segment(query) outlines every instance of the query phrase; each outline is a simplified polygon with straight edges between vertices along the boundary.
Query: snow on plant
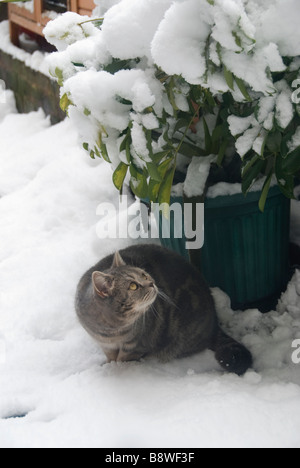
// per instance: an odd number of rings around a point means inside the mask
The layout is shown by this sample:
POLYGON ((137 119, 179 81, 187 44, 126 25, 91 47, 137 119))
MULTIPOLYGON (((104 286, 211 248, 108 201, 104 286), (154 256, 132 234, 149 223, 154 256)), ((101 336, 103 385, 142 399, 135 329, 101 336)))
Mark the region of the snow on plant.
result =
MULTIPOLYGON (((271 179, 275 172, 280 187, 287 196, 293 196, 293 175, 300 170, 300 148, 291 143, 296 141, 295 133, 299 124, 299 107, 292 100, 293 83, 299 76, 300 62, 292 56, 295 52, 294 40, 300 42, 300 36, 291 38, 290 57, 282 56, 281 49, 289 56, 288 42, 270 32, 268 17, 276 18, 273 5, 256 0, 114 0, 107 3, 107 12, 102 6, 103 17, 95 20, 68 12, 46 26, 45 33, 47 40, 58 47, 58 52, 50 56, 50 70, 62 87, 61 106, 78 125, 84 147, 92 158, 98 156, 113 164, 113 182, 120 191, 127 176, 134 193, 141 198, 148 197, 153 201, 169 202, 175 170, 182 155, 186 160, 186 165, 195 158, 202 158, 191 167, 199 167, 199 171, 188 170, 194 194, 202 195, 207 185, 203 182, 203 174, 209 175, 211 164, 221 166, 232 156, 234 144, 242 160, 242 186, 245 194, 257 178, 263 175, 266 179, 260 205, 263 208, 271 179), (197 180, 200 171, 202 175, 197 194, 197 180), (279 42, 273 42, 267 38, 272 34, 279 42), (266 20, 265 30, 261 22, 262 16, 266 20)), ((294 11, 293 26, 300 18, 300 12, 294 0, 288 0, 294 11)), ((278 11, 282 12, 282 0, 277 0, 278 11)), ((287 28, 283 20, 283 32, 287 28)))

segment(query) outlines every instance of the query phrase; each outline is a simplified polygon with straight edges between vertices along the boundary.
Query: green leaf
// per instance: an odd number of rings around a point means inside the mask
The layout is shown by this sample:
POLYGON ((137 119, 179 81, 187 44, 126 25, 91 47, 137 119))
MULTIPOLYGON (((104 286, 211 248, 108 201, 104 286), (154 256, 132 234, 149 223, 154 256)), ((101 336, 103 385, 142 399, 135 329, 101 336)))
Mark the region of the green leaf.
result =
POLYGON ((104 71, 105 71, 113 75, 119 71, 125 69, 129 69, 131 60, 125 59, 127 60, 113 59, 112 63, 109 64, 104 67, 104 71))
POLYGON ((161 177, 161 181, 162 180, 165 178, 166 174, 168 171, 170 167, 170 164, 175 160, 173 159, 175 158, 171 157, 167 159, 160 164, 157 169, 161 177))
POLYGON ((132 106, 133 102, 129 100, 122 97, 123 96, 116 95, 115 98, 119 103, 124 104, 122 105, 132 106))
MULTIPOLYGON (((131 189, 135 195, 141 199, 146 198, 148 195, 148 188, 147 179, 145 175, 142 175, 138 172, 137 171, 134 177, 133 174, 130 181, 130 185, 131 189)), ((131 173, 132 175, 132 170, 131 173)))
POLYGON ((206 118, 203 118, 203 122, 205 137, 205 149, 208 154, 211 153, 212 141, 212 140, 207 123, 205 119, 206 118))
POLYGON ((105 132, 106 134, 104 127, 101 127, 101 129, 98 133, 98 139, 96 142, 97 145, 100 151, 102 157, 106 162, 111 163, 108 153, 107 148, 104 142, 103 141, 103 137, 102 132, 105 132))
POLYGON ((289 175, 285 173, 282 166, 283 166, 284 159, 281 154, 278 154, 276 158, 275 167, 275 172, 277 180, 278 185, 283 194, 288 198, 294 198, 294 177, 293 175, 289 175))
POLYGON ((253 165, 260 159, 258 154, 255 154, 251 159, 251 160, 247 162, 246 166, 242 169, 242 177, 244 177, 244 176, 253 165))
POLYGON ((215 108, 216 104, 217 105, 215 100, 212 94, 208 89, 204 89, 205 101, 207 101, 208 104, 211 109, 211 110, 215 108))
MULTIPOLYGON (((197 146, 187 142, 182 142, 180 148, 179 153, 183 155, 191 158, 195 156, 204 156, 208 155, 207 151, 197 146)), ((174 142, 176 141, 174 138, 174 142)), ((178 143, 180 143, 179 140, 178 143)))
POLYGON ((119 148, 119 152, 125 151, 126 149, 127 141, 129 136, 128 133, 125 136, 125 137, 121 143, 119 148))
POLYGON ((181 118, 176 123, 173 134, 174 134, 181 129, 187 130, 186 129, 189 127, 190 123, 190 119, 188 120, 181 118))
POLYGON ((252 102, 252 100, 249 94, 243 81, 239 78, 235 76, 234 77, 235 81, 239 89, 246 100, 246 101, 251 102, 252 102))
POLYGON ((213 144, 218 143, 220 139, 224 136, 224 127, 223 125, 219 125, 214 128, 214 129, 211 136, 212 142, 213 144))
POLYGON ((232 34, 235 40, 236 45, 242 49, 243 51, 242 43, 241 39, 236 32, 232 32, 232 34))
MULTIPOLYGON (((59 37, 59 40, 63 41, 69 37, 70 35, 70 31, 66 31, 64 34, 59 37)), ((52 37, 56 37, 53 35, 49 36, 52 37)))
POLYGON ((131 158, 130 147, 132 139, 131 138, 131 128, 130 126, 123 140, 120 145, 119 152, 125 151, 126 155, 126 158, 129 165, 131 164, 131 158))
POLYGON ((57 79, 58 84, 59 86, 63 86, 63 79, 64 81, 63 71, 58 67, 56 67, 55 70, 55 75, 57 79))
POLYGON ((128 138, 126 142, 126 150, 125 148, 126 154, 126 158, 129 165, 131 162, 131 154, 130 150, 131 138, 128 138))
POLYGON ((149 183, 148 192, 148 196, 151 202, 156 202, 161 184, 160 182, 156 182, 155 180, 151 179, 150 179, 149 183))
MULTIPOLYGON (((135 162, 133 158, 131 158, 130 167, 130 173, 133 178, 135 178, 138 176, 135 174, 140 174, 140 175, 144 176, 144 171, 144 169, 138 166, 135 162)), ((146 175, 145 175, 146 178, 148 176, 146 175)))
POLYGON ((225 154, 228 145, 228 141, 226 140, 224 140, 221 145, 218 153, 217 164, 220 168, 222 165, 222 164, 225 154))
POLYGON ((147 163, 147 167, 150 178, 158 182, 162 182, 162 178, 158 171, 158 170, 155 164, 153 163, 147 163))
POLYGON ((116 188, 120 191, 122 190, 123 185, 125 178, 127 174, 128 169, 128 165, 127 165, 122 162, 121 162, 113 174, 113 182, 116 188))
POLYGON ((171 79, 170 85, 167 90, 168 98, 172 106, 174 111, 177 112, 179 109, 176 103, 176 100, 173 88, 172 89, 173 82, 171 79))
POLYGON ((264 210, 266 202, 270 187, 273 171, 271 171, 269 175, 267 177, 264 184, 261 196, 259 202, 259 208, 261 212, 264 212, 264 210))
POLYGON ((289 152, 289 148, 288 144, 291 140, 294 134, 293 130, 292 132, 288 132, 287 134, 283 136, 280 148, 280 153, 283 159, 285 159, 287 156, 289 152))
POLYGON ((111 163, 111 161, 109 157, 106 145, 101 141, 100 145, 100 149, 101 155, 104 160, 109 163, 111 163))
POLYGON ((291 199, 295 199, 294 190, 295 183, 294 178, 294 176, 286 176, 285 179, 277 179, 277 182, 279 187, 281 191, 286 197, 291 199))
POLYGON ((231 90, 234 90, 234 77, 233 73, 224 66, 224 74, 226 82, 228 86, 231 90))
POLYGON ((162 183, 161 184, 158 197, 158 200, 160 204, 167 203, 169 206, 170 202, 171 192, 175 173, 176 165, 174 165, 167 173, 162 183))
POLYGON ((94 147, 94 151, 97 157, 101 158, 101 155, 97 147, 95 145, 94 147))
POLYGON ((289 175, 295 175, 300 169, 300 146, 294 150, 286 156, 282 163, 282 167, 285 173, 289 175))
POLYGON ((264 158, 264 154, 266 145, 269 135, 269 133, 267 133, 263 141, 262 147, 261 148, 261 152, 260 154, 261 158, 264 158))
POLYGON ((67 112, 68 108, 71 104, 73 104, 71 100, 69 98, 67 93, 65 93, 61 98, 59 104, 60 104, 60 108, 65 112, 67 112))
POLYGON ((261 160, 257 154, 253 158, 247 165, 243 171, 242 176, 242 188, 243 194, 247 194, 250 188, 257 179, 257 178, 262 172, 265 165, 265 161, 261 160))
POLYGON ((268 133, 265 143, 266 146, 271 153, 279 153, 281 149, 282 137, 282 135, 280 131, 274 131, 276 132, 272 132, 268 133))
POLYGON ((153 154, 152 141, 153 143, 152 136, 152 131, 145 128, 143 128, 143 132, 144 131, 147 143, 147 150, 148 148, 150 158, 152 159, 153 154))
POLYGON ((171 153, 171 150, 167 150, 165 151, 159 152, 152 155, 152 159, 154 162, 154 163, 158 164, 166 157, 171 153))

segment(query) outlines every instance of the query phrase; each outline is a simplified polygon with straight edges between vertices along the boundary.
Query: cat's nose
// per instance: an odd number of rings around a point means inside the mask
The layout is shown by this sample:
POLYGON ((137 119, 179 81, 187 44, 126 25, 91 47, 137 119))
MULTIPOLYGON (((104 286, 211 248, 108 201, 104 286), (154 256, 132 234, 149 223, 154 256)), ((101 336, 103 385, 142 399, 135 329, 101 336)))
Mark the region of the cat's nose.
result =
POLYGON ((149 282, 148 283, 148 287, 150 288, 154 288, 154 283, 155 282, 151 281, 149 282))

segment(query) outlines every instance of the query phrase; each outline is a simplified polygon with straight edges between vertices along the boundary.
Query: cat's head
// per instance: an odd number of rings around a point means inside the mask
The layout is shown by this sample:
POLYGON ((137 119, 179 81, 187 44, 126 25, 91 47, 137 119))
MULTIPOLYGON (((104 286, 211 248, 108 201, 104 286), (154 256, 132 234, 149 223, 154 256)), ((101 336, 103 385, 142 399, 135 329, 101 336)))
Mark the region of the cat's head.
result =
POLYGON ((114 257, 111 268, 105 272, 95 271, 92 275, 92 282, 95 297, 100 308, 104 310, 109 310, 110 318, 117 321, 119 325, 124 325, 133 323, 143 314, 144 314, 155 301, 158 294, 158 290, 152 277, 145 271, 139 268, 126 264, 119 253, 117 252, 114 257))

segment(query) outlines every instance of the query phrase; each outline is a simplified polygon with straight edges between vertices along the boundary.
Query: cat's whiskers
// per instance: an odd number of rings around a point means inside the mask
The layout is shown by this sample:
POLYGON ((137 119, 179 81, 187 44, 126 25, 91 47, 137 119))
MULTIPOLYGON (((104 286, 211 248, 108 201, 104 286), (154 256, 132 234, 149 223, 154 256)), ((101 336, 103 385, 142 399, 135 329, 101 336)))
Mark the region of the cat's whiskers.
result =
POLYGON ((178 307, 166 293, 159 289, 158 290, 158 297, 159 297, 165 302, 169 305, 170 305, 178 309, 178 307))
POLYGON ((151 312, 153 313, 156 318, 160 318, 161 316, 161 315, 158 311, 154 305, 153 303, 150 308, 151 312))

